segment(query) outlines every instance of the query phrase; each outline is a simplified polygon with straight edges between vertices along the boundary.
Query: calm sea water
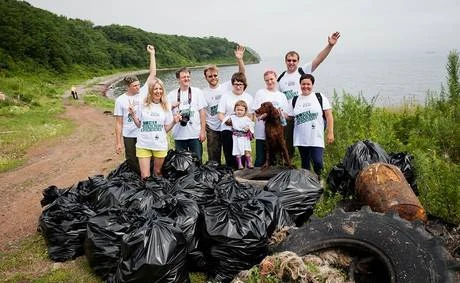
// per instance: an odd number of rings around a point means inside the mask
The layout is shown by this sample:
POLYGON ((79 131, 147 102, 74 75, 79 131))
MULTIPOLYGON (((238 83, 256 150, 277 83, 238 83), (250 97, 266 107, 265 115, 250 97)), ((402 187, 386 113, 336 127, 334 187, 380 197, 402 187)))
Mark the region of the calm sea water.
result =
MULTIPOLYGON (((335 90, 339 95, 345 92, 356 96, 361 95, 368 99, 376 97, 376 104, 382 106, 393 106, 405 103, 416 103, 423 104, 428 91, 440 92, 441 84, 446 84, 446 66, 448 53, 430 52, 414 52, 409 54, 383 54, 379 53, 371 54, 331 54, 319 67, 314 74, 316 81, 314 90, 323 93, 331 99, 335 90)), ((259 89, 264 87, 263 74, 267 69, 274 69, 279 73, 285 69, 283 57, 276 58, 262 58, 262 63, 246 65, 246 73, 248 80, 248 92, 254 94, 259 89)), ((164 81, 168 92, 178 86, 174 71, 158 71, 158 77, 164 81)), ((203 75, 203 68, 191 69, 192 85, 201 88, 207 85, 203 75)), ((232 74, 237 71, 237 66, 220 67, 220 82, 230 80, 232 74)), ((114 96, 118 96, 126 90, 121 84, 115 84, 114 89, 114 96)), ((302 63, 307 63, 308 57, 303 55, 302 63)), ((139 76, 143 84, 147 76, 139 76)))

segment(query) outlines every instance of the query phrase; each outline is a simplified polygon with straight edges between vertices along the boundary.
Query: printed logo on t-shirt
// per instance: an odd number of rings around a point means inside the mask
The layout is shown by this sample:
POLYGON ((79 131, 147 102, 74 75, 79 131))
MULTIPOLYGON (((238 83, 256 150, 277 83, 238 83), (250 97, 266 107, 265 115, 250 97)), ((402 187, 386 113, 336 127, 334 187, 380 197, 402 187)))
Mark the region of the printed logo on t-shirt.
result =
POLYGON ((218 105, 213 105, 215 106, 211 106, 209 109, 210 115, 213 116, 217 115, 217 113, 218 105))
POLYGON ((298 125, 312 121, 317 119, 318 115, 318 113, 311 113, 310 111, 306 111, 298 114, 295 116, 295 124, 298 125))
POLYGON ((162 131, 164 125, 161 124, 156 121, 143 121, 141 129, 141 132, 149 132, 158 131, 162 131))
POLYGON ((282 93, 286 94, 285 95, 287 99, 288 100, 292 100, 293 97, 298 96, 298 91, 292 90, 288 90, 282 93))

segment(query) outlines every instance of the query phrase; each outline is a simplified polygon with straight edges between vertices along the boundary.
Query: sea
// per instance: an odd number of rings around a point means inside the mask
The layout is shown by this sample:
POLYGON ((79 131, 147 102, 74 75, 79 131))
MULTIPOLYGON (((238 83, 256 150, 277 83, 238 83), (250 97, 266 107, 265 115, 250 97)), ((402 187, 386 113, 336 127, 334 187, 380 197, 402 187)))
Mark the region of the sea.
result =
MULTIPOLYGON (((331 100, 335 92, 340 96, 345 93, 350 95, 362 97, 369 101, 373 100, 376 106, 391 107, 406 104, 424 104, 428 93, 439 94, 442 85, 446 86, 447 77, 446 66, 449 52, 419 51, 421 52, 370 52, 366 53, 360 52, 347 54, 332 52, 313 74, 315 79, 314 91, 323 93, 331 100)), ((279 75, 285 68, 283 56, 262 58, 260 63, 246 65, 246 74, 248 82, 247 92, 254 95, 257 90, 265 87, 263 73, 269 69, 274 69, 279 75)), ((178 87, 178 83, 175 77, 175 70, 158 70, 157 75, 164 83, 168 92, 178 87)), ((202 88, 207 85, 203 72, 203 67, 191 68, 192 86, 202 88)), ((220 66, 219 71, 219 76, 221 83, 230 80, 232 74, 238 70, 238 66, 220 66)), ((112 86, 114 98, 126 91, 125 87, 120 82, 112 86)), ((302 55, 301 64, 307 63, 311 58, 302 55)), ((143 84, 148 74, 138 76, 143 84)))

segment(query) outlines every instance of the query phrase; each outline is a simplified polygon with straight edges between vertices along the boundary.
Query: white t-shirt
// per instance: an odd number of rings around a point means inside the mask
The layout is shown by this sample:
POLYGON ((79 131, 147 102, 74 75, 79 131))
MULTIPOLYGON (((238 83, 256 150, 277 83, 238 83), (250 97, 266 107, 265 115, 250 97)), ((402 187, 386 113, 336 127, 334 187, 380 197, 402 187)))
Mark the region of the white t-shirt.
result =
MULTIPOLYGON (((183 140, 194 139, 199 138, 201 127, 200 113, 199 111, 207 106, 206 100, 204 98, 202 91, 198 88, 194 87, 190 87, 191 93, 191 104, 189 104, 189 98, 188 91, 180 91, 180 102, 179 107, 173 108, 173 114, 177 113, 181 113, 183 115, 189 113, 190 115, 190 119, 186 126, 181 126, 179 122, 173 127, 172 131, 172 135, 175 140, 183 140)), ((168 93, 168 101, 171 105, 178 101, 178 88, 168 93)))
MULTIPOLYGON (((226 116, 229 116, 234 113, 234 107, 236 102, 240 100, 241 100, 245 101, 248 106, 248 113, 252 113, 252 110, 253 96, 246 92, 244 92, 240 95, 235 95, 231 90, 223 95, 218 105, 217 109, 218 113, 222 113, 226 116)), ((221 124, 221 131, 228 130, 232 130, 232 127, 228 126, 224 124, 221 124)))
MULTIPOLYGON (((293 111, 295 119, 294 122, 294 146, 304 146, 325 147, 324 138, 324 130, 323 111, 319 102, 314 92, 311 92, 311 94, 306 96, 304 95, 299 95, 293 111)), ((332 109, 329 100, 325 96, 321 94, 322 98, 323 108, 325 110, 332 109)))
POLYGON ((218 118, 217 112, 218 104, 222 96, 226 93, 232 91, 232 85, 230 81, 220 84, 216 88, 212 89, 209 86, 203 89, 203 94, 208 106, 206 108, 206 122, 210 129, 216 131, 220 131, 221 122, 218 118))
POLYGON ((123 120, 122 137, 130 137, 135 138, 137 137, 138 129, 133 120, 129 114, 128 108, 131 104, 135 110, 137 109, 140 103, 140 98, 139 94, 133 95, 134 96, 129 96, 125 93, 118 97, 115 101, 114 116, 122 116, 123 120))
POLYGON ((148 106, 147 107, 143 102, 138 109, 138 117, 141 122, 141 126, 138 133, 136 147, 154 150, 168 150, 168 145, 166 132, 164 126, 172 123, 173 119, 171 110, 165 110, 158 104, 153 103, 148 106))
MULTIPOLYGON (((289 103, 291 103, 291 101, 294 96, 298 96, 301 92, 300 84, 299 80, 301 76, 297 69, 295 72, 289 74, 287 71, 285 73, 278 83, 279 90, 284 93, 289 103)), ((311 74, 312 72, 312 62, 310 62, 303 66, 302 65, 302 70, 307 74, 311 74)))
MULTIPOLYGON (((277 90, 275 91, 270 91, 266 89, 261 89, 256 92, 253 103, 252 108, 253 112, 259 108, 260 108, 261 104, 265 102, 271 102, 277 108, 281 108, 282 111, 286 112, 289 116, 293 115, 292 109, 292 105, 287 100, 285 95, 281 92, 277 90)), ((265 121, 256 119, 255 130, 254 135, 255 139, 265 140, 265 121)))

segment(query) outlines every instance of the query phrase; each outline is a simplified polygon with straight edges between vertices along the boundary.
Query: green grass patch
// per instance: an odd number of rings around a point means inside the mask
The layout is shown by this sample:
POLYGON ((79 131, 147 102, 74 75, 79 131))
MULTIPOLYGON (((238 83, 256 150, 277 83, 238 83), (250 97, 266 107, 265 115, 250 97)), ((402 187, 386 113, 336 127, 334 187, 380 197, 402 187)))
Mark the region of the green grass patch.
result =
POLYGON ((113 99, 110 99, 97 94, 91 93, 87 94, 85 94, 84 99, 84 103, 97 108, 101 109, 105 111, 113 111, 115 102, 113 99))

